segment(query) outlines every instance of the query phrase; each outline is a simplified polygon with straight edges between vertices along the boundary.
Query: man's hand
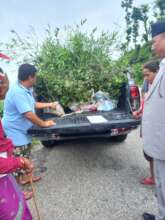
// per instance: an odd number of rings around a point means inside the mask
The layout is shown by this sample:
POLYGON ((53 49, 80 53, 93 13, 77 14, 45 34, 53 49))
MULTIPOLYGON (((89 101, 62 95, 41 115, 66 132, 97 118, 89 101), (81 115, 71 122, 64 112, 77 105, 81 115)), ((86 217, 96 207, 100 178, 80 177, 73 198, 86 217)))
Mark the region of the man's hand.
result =
POLYGON ((49 104, 48 102, 49 108, 56 109, 56 108, 58 104, 57 102, 50 102, 49 104))
POLYGON ((65 114, 65 113, 62 107, 59 103, 58 101, 54 102, 44 103, 40 102, 36 102, 35 107, 37 109, 51 108, 51 109, 55 110, 58 115, 61 116, 65 114))
POLYGON ((49 127, 50 127, 56 124, 53 120, 46 120, 48 121, 43 121, 43 123, 42 127, 46 127, 44 128, 49 127))
POLYGON ((142 114, 138 111, 134 111, 132 114, 135 119, 140 119, 142 116, 142 114))

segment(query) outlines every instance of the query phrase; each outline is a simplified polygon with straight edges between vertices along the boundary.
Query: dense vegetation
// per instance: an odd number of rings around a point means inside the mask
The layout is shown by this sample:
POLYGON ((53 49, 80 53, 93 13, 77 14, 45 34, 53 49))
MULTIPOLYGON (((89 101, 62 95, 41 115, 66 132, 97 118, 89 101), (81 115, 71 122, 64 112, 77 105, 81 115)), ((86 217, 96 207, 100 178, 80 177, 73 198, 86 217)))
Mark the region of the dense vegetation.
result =
POLYGON ((4 46, 17 52, 16 53, 14 58, 20 63, 25 62, 32 62, 37 66, 39 71, 38 76, 38 83, 36 89, 37 93, 41 95, 47 100, 54 100, 58 99, 65 106, 75 102, 88 102, 93 92, 100 90, 108 92, 113 97, 118 97, 121 82, 126 81, 126 77, 125 73, 129 70, 135 78, 138 84, 142 82, 142 64, 153 57, 151 50, 150 39, 150 27, 151 23, 157 20, 165 19, 165 0, 155 0, 151 5, 145 4, 135 7, 133 0, 121 0, 121 6, 125 12, 125 38, 122 32, 122 39, 119 32, 112 33, 102 32, 96 28, 87 33, 82 29, 86 24, 86 20, 82 21, 79 25, 62 29, 49 27, 45 30, 46 35, 42 42, 38 43, 36 36, 34 32, 23 39, 19 35, 19 34, 12 29, 13 38, 9 43, 4 46), (117 50, 118 52, 118 59, 114 59, 113 52, 117 50))

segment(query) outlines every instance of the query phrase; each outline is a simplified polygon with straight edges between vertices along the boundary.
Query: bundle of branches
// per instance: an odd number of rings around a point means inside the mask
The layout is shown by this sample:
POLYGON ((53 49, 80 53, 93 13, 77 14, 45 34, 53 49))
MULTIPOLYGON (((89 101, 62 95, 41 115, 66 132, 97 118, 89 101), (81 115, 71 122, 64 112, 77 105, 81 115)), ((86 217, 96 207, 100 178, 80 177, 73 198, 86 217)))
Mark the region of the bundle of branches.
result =
POLYGON ((65 34, 63 33, 66 37, 62 43, 59 28, 55 34, 49 33, 47 38, 44 42, 37 57, 36 61, 39 69, 38 80, 36 91, 47 100, 59 100, 63 106, 67 106, 72 103, 80 103, 89 102, 91 97, 92 93, 101 90, 109 93, 111 97, 118 98, 120 86, 126 79, 125 75, 117 68, 111 58, 116 40, 116 33, 108 34, 110 33, 102 33, 96 37, 95 35, 96 29, 92 30, 90 34, 80 31, 80 27, 78 25, 75 29, 71 29, 65 34))

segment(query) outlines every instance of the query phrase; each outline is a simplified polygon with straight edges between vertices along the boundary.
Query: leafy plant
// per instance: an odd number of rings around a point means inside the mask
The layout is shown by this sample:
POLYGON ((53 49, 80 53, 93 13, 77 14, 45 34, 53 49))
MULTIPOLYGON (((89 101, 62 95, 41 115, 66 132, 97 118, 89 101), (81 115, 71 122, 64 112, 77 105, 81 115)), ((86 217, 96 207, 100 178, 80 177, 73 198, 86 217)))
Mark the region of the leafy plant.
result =
POLYGON ((127 80, 125 76, 120 70, 116 71, 115 64, 111 57, 111 55, 115 48, 117 37, 117 33, 108 34, 107 32, 97 33, 97 28, 94 28, 89 34, 82 30, 86 21, 81 21, 80 25, 76 25, 74 28, 69 27, 61 30, 58 28, 52 30, 49 26, 46 30, 46 37, 40 46, 32 48, 36 50, 32 57, 30 49, 32 44, 26 39, 33 39, 29 37, 24 40, 17 34, 13 31, 16 37, 12 40, 18 48, 26 54, 26 59, 31 60, 38 68, 38 80, 36 88, 36 93, 42 97, 47 101, 54 100, 59 100, 65 107, 76 102, 80 103, 89 102, 93 91, 103 90, 110 93, 110 96, 118 98, 120 85, 127 80))

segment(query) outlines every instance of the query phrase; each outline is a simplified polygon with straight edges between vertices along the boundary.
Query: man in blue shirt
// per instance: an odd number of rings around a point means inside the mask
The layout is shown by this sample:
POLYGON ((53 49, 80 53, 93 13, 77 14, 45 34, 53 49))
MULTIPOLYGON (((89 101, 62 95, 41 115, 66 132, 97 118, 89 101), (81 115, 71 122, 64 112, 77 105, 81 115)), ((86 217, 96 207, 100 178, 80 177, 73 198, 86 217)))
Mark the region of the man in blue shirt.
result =
MULTIPOLYGON (((35 124, 41 127, 47 127, 52 126, 56 123, 52 120, 44 121, 38 117, 35 113, 35 109, 40 109, 48 107, 56 109, 57 102, 47 103, 40 103, 35 101, 33 94, 33 87, 36 82, 36 75, 37 69, 32 65, 28 64, 24 64, 19 67, 18 74, 18 81, 15 86, 9 89, 4 102, 4 113, 2 123, 3 121, 3 127, 7 136, 13 141, 15 148, 15 154, 18 156, 30 157, 31 138, 27 132, 30 127, 35 124)), ((39 179, 34 177, 34 181, 39 179)), ((28 181, 22 181, 22 183, 26 183, 28 181)))

